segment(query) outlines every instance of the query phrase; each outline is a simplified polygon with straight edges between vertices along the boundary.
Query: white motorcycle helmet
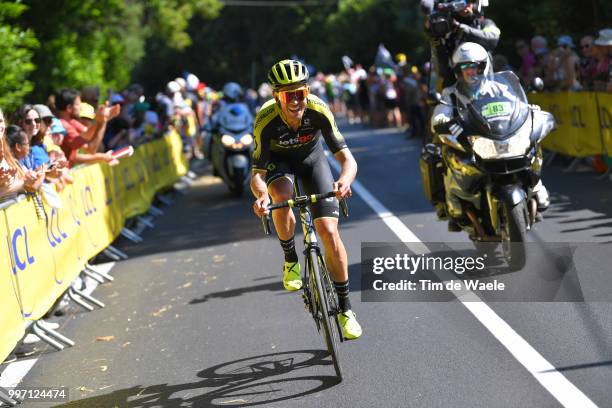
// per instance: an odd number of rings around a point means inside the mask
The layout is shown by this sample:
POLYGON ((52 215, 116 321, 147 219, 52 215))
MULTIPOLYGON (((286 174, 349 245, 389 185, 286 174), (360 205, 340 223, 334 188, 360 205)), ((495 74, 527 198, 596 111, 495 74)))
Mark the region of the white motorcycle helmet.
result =
POLYGON ((242 96, 242 89, 240 85, 234 82, 230 82, 225 84, 222 91, 224 98, 232 102, 237 102, 239 101, 241 96, 242 96))
POLYGON ((493 73, 490 61, 489 55, 485 49, 479 44, 471 42, 466 42, 458 46, 453 54, 452 59, 453 70, 457 78, 457 85, 460 91, 465 88, 465 90, 473 91, 480 85, 480 81, 484 78, 489 78, 493 73), (469 66, 476 64, 477 71, 477 75, 465 78, 462 71, 469 66))

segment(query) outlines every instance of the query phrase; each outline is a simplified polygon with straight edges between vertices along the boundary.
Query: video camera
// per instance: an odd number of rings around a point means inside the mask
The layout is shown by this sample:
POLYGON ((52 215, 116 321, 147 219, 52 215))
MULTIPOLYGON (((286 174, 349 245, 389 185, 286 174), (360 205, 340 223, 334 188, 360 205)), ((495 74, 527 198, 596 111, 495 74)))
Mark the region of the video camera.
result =
POLYGON ((451 1, 445 0, 435 0, 433 6, 432 10, 429 16, 430 27, 429 30, 430 35, 434 37, 443 37, 452 30, 453 14, 465 9, 467 5, 467 0, 461 0, 451 1))

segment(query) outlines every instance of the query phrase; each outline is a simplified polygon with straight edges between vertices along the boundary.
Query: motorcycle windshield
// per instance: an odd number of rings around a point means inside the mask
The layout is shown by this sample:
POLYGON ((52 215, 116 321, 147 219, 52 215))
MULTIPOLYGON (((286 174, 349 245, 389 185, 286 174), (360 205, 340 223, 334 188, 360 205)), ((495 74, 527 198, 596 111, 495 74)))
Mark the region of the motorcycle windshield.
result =
POLYGON ((473 131, 479 135, 499 140, 504 139, 517 131, 525 122, 529 113, 528 101, 518 79, 515 74, 509 71, 505 71, 493 74, 487 78, 483 77, 479 78, 479 84, 476 90, 470 93, 466 106, 458 108, 462 120, 470 125, 473 131))

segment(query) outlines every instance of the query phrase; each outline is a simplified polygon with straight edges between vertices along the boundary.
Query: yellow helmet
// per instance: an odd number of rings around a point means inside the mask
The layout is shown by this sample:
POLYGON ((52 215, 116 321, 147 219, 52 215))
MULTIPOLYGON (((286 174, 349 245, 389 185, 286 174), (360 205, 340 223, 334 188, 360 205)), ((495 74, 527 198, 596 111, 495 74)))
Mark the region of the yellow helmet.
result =
POLYGON ((309 76, 308 70, 304 64, 296 60, 286 59, 275 64, 270 70, 268 74, 268 81, 274 90, 276 91, 281 88, 299 84, 307 84, 309 76))

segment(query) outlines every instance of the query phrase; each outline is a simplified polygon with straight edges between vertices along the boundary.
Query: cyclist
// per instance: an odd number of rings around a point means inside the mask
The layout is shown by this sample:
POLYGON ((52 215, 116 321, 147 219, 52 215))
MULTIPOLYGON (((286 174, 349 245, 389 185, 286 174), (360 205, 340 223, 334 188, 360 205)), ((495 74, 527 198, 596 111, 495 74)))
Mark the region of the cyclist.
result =
MULTIPOLYGON (((254 131, 255 149, 253 155, 253 173, 251 181, 251 189, 256 199, 252 208, 257 216, 267 215, 271 196, 274 203, 290 199, 293 194, 293 175, 300 178, 306 195, 335 191, 337 196, 313 205, 312 215, 317 233, 323 244, 326 263, 330 271, 338 296, 340 309, 339 320, 345 339, 355 339, 361 336, 362 330, 351 307, 349 299, 348 266, 347 253, 338 233, 339 199, 351 196, 351 184, 356 177, 357 165, 338 129, 330 109, 321 99, 309 93, 308 81, 309 75, 306 66, 297 60, 281 60, 269 70, 268 80, 273 90, 273 98, 262 106, 256 117, 254 131), (341 174, 335 182, 324 153, 320 135, 341 165, 341 174)), ((291 209, 280 209, 271 214, 285 256, 283 283, 286 290, 295 291, 302 288, 301 270, 294 244, 295 217, 291 209)))

